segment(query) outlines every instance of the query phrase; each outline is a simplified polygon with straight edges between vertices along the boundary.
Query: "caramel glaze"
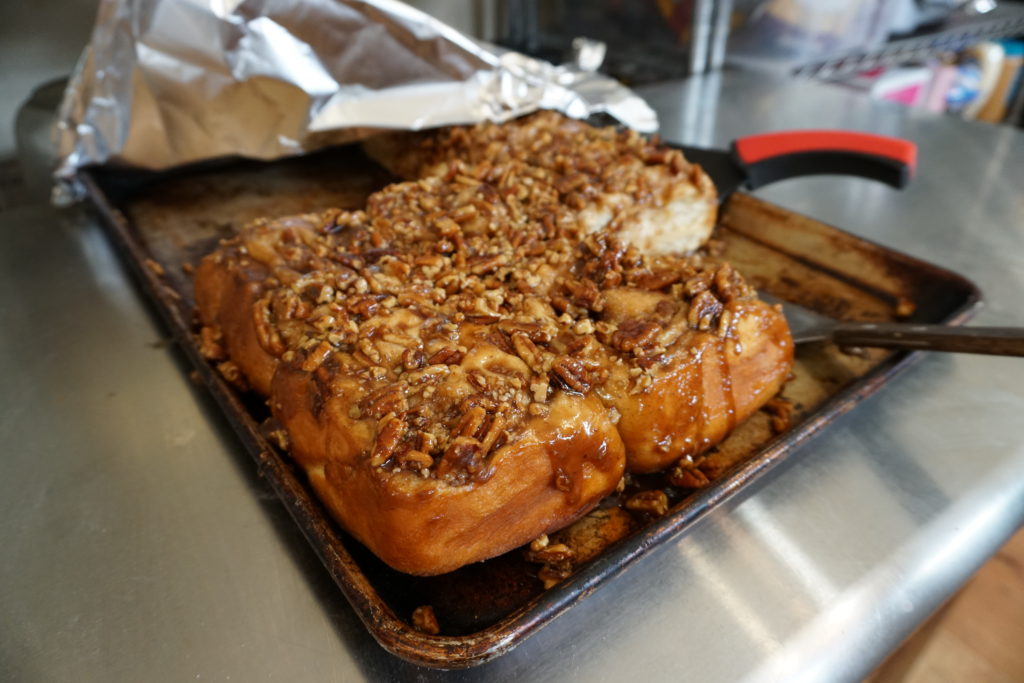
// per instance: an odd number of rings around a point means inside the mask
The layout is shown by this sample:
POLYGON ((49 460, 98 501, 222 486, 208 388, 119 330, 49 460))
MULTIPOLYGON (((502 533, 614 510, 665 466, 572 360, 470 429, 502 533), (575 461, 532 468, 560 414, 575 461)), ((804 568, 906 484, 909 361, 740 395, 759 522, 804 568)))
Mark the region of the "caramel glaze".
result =
MULTIPOLYGON (((431 310, 395 306, 364 317, 362 338, 378 344, 380 370, 360 371, 359 353, 335 350, 321 358, 309 335, 316 325, 307 310, 314 302, 291 296, 281 282, 303 283, 303 272, 325 273, 338 267, 324 250, 319 217, 307 216, 254 225, 200 263, 195 281, 200 318, 257 391, 271 397, 270 407, 290 438, 289 452, 306 471, 319 496, 344 527, 395 569, 416 574, 438 574, 501 553, 573 521, 593 507, 616 486, 624 471, 650 472, 699 453, 718 441, 780 388, 792 363, 792 346, 784 320, 777 310, 757 300, 727 266, 698 266, 693 288, 716 292, 726 303, 714 308, 717 324, 702 323, 700 298, 634 285, 604 288, 599 309, 579 335, 577 320, 559 321, 548 305, 528 296, 522 305, 535 315, 534 322, 462 322, 439 339, 445 347, 462 349, 458 354, 400 375, 408 388, 387 394, 408 353, 384 341, 382 330, 414 338, 425 359, 440 342, 431 336, 431 310), (454 460, 433 449, 429 462, 407 465, 399 446, 394 457, 376 457, 392 408, 368 402, 415 401, 410 383, 421 374, 428 379, 440 424, 453 441, 470 412, 487 413, 480 426, 466 431, 479 442, 500 414, 505 428, 489 455, 454 460), (496 400, 488 404, 473 385, 482 378, 496 400), (538 376, 531 368, 552 367, 548 374, 538 376), (504 394, 494 392, 501 386, 521 388, 504 394)), ((622 281, 644 284, 652 271, 646 267, 639 276, 622 275, 622 281)), ((414 436, 401 442, 428 451, 414 436)), ((314 287, 309 297, 322 298, 322 291, 314 287)), ((597 245, 590 244, 587 251, 605 254, 597 245)), ((356 249, 349 240, 336 248, 356 249)))
MULTIPOLYGON (((782 314, 763 303, 733 269, 709 256, 649 253, 623 240, 628 224, 610 224, 596 231, 581 218, 590 190, 520 159, 501 164, 453 165, 446 176, 392 185, 371 196, 366 211, 338 211, 255 222, 204 259, 197 270, 195 286, 203 352, 264 396, 287 435, 289 452, 304 469, 317 493, 342 525, 392 567, 412 574, 438 574, 506 551, 576 520, 615 488, 625 471, 651 472, 702 452, 779 390, 792 364, 792 345, 782 314)), ((628 165, 684 177, 689 167, 646 149, 628 165)))
POLYGON ((617 428, 626 446, 629 471, 640 473, 658 471, 682 459, 692 458, 718 442, 779 390, 787 377, 779 369, 792 367, 793 347, 786 323, 775 309, 759 301, 746 301, 731 307, 737 322, 731 335, 725 338, 705 332, 684 335, 666 354, 668 360, 655 369, 650 386, 640 393, 630 394, 622 377, 613 378, 606 389, 609 403, 622 414, 617 428))

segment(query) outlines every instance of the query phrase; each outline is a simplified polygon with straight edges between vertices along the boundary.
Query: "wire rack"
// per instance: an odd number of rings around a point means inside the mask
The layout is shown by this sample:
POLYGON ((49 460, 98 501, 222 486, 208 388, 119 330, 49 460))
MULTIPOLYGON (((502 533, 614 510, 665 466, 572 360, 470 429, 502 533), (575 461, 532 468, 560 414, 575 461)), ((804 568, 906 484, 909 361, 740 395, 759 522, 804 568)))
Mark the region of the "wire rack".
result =
POLYGON ((791 73, 798 76, 822 78, 835 78, 883 66, 891 66, 923 59, 942 52, 954 52, 981 41, 1012 37, 1024 34, 1024 5, 1003 3, 989 14, 972 17, 961 17, 941 27, 902 38, 895 39, 875 48, 859 51, 852 51, 800 64, 790 66, 791 73))

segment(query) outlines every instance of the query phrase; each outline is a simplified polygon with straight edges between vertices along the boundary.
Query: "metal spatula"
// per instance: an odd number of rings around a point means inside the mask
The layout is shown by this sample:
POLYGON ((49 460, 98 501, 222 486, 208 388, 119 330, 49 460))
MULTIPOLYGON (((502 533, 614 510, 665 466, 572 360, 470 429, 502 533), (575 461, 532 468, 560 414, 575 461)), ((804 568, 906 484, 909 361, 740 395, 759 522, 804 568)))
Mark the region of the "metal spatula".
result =
POLYGON ((842 347, 866 347, 911 350, 957 352, 996 355, 1024 356, 1024 328, 1002 327, 966 327, 935 324, 850 322, 838 321, 801 306, 761 293, 760 297, 768 303, 781 304, 795 344, 819 341, 831 341, 842 347))

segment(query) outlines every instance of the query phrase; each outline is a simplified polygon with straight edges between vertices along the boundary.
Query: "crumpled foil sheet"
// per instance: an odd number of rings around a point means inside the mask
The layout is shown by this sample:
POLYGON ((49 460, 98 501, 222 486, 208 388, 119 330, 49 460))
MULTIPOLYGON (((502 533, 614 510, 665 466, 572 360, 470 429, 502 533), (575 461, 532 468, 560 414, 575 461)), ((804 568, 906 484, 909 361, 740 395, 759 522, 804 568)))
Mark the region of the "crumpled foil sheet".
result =
POLYGON ((82 196, 74 176, 79 168, 96 164, 117 164, 156 170, 229 155, 273 160, 364 137, 379 128, 418 129, 491 120, 500 122, 539 109, 555 109, 578 119, 603 112, 644 133, 657 130, 656 114, 644 101, 621 84, 586 67, 558 66, 480 43, 416 9, 395 0, 102 0, 92 38, 70 82, 53 131, 58 155, 56 201, 63 204, 82 196))

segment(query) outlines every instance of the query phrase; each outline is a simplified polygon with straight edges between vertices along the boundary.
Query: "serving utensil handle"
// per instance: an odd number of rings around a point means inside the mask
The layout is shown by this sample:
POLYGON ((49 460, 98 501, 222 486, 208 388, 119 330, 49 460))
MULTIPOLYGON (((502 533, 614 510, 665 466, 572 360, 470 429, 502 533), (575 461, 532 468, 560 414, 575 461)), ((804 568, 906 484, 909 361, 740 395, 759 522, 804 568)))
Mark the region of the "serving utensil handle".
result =
POLYGON ((925 324, 888 323, 840 323, 833 331, 832 340, 841 347, 868 347, 913 350, 954 352, 1012 356, 1024 356, 1024 328, 1000 327, 967 327, 925 324))
POLYGON ((858 176, 883 182, 897 188, 905 187, 915 172, 917 160, 917 147, 912 141, 863 132, 836 130, 791 130, 765 133, 747 136, 734 141, 731 149, 734 162, 746 172, 746 187, 754 189, 779 180, 808 175, 834 174, 858 176))

